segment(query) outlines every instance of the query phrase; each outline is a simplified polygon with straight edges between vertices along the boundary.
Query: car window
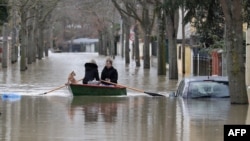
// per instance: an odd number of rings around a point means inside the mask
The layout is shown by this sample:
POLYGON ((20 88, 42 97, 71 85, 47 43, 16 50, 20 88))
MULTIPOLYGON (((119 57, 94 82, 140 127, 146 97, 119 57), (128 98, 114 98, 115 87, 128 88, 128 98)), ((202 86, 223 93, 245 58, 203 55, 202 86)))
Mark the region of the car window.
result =
POLYGON ((189 86, 188 92, 188 96, 193 98, 204 97, 228 97, 229 95, 229 89, 227 84, 218 82, 210 81, 201 81, 199 82, 191 82, 189 86))
POLYGON ((176 92, 176 96, 182 96, 183 91, 184 87, 184 81, 183 79, 180 83, 176 92))

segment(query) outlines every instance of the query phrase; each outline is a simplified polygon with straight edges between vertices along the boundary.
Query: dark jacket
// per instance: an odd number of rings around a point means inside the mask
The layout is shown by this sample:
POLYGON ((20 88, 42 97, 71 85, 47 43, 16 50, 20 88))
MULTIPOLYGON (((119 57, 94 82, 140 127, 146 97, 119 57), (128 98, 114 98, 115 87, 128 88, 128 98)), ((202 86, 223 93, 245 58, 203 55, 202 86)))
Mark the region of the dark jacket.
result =
POLYGON ((96 64, 92 63, 85 63, 85 75, 83 80, 83 84, 87 84, 89 80, 90 81, 91 81, 95 79, 98 81, 100 80, 98 70, 98 66, 96 64))
MULTIPOLYGON (((101 80, 109 79, 112 81, 110 82, 117 83, 118 78, 118 74, 117 70, 113 67, 109 68, 105 67, 104 68, 102 71, 101 76, 101 80)), ((106 84, 105 82, 104 84, 106 84)))

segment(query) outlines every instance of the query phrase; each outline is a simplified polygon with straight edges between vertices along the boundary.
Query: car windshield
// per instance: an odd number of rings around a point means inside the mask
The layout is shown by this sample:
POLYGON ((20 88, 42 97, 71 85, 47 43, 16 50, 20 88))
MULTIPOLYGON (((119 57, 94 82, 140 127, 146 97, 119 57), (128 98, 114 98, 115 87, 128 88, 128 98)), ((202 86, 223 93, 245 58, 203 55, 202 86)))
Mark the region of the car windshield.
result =
POLYGON ((190 82, 190 84, 188 90, 188 96, 192 98, 207 97, 229 97, 229 90, 228 85, 224 82, 207 81, 199 81, 195 82, 190 82))

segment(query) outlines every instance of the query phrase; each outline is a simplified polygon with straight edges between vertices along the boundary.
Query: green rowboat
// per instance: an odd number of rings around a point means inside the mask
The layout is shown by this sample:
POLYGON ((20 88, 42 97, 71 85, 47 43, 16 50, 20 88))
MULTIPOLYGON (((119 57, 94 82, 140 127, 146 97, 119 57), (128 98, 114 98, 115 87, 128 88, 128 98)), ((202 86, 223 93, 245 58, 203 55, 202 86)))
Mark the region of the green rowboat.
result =
POLYGON ((99 85, 85 84, 70 84, 68 88, 69 88, 69 90, 72 94, 74 96, 116 96, 125 95, 127 94, 126 87, 118 86, 103 86, 99 85))

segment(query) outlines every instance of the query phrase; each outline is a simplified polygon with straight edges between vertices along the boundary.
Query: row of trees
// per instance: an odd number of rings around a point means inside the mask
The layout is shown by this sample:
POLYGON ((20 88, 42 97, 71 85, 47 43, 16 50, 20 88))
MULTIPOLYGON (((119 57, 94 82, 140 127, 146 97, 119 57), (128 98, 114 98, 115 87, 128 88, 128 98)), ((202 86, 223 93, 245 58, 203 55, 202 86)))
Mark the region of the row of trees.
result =
MULTIPOLYGON (((36 61, 37 58, 41 60, 44 56, 48 56, 48 50, 49 42, 53 42, 49 37, 45 38, 44 34, 49 34, 49 29, 52 22, 50 19, 52 12, 56 6, 59 0, 2 0, 0 7, 0 15, 2 27, 3 39, 7 39, 8 35, 12 37, 11 53, 11 62, 13 63, 17 62, 18 58, 18 46, 20 46, 20 70, 24 72, 27 68, 27 64, 31 64, 31 63, 36 61)), ((3 47, 4 49, 7 47, 3 47)), ((5 52, 2 54, 6 54, 5 52)), ((5 67, 7 66, 2 66, 5 67)))
MULTIPOLYGON (((178 79, 177 62, 176 49, 176 42, 180 16, 180 9, 182 9, 183 18, 181 20, 183 28, 183 47, 185 43, 185 24, 190 23, 196 28, 196 32, 199 37, 201 43, 207 46, 216 45, 214 44, 224 39, 224 16, 220 5, 218 0, 211 0, 208 2, 204 2, 188 0, 180 0, 176 1, 168 0, 149 0, 151 1, 143 0, 112 0, 113 4, 119 12, 122 19, 125 30, 124 31, 126 35, 125 37, 129 35, 129 29, 133 27, 135 34, 135 39, 142 38, 144 42, 144 68, 150 68, 149 51, 149 44, 152 36, 157 36, 158 40, 159 49, 158 63, 159 61, 158 70, 158 75, 166 75, 165 58, 165 47, 166 43, 165 41, 166 37, 169 41, 168 43, 170 48, 169 53, 169 60, 174 60, 169 62, 170 67, 169 76, 170 79, 178 79), (188 13, 184 16, 184 13, 188 13), (155 31, 155 33, 151 33, 155 31)), ((137 40, 135 40, 135 46, 136 62, 137 66, 140 66, 140 62, 138 62, 138 47, 137 40)), ((125 58, 125 62, 127 65, 130 61, 128 56, 126 53, 125 58)), ((126 42, 129 41, 125 38, 126 42)), ((127 45, 125 42, 125 46, 127 45)))
POLYGON ((11 62, 14 63, 18 60, 18 47, 20 47, 20 65, 21 71, 25 71, 27 69, 27 65, 37 60, 35 59, 41 59, 45 56, 48 56, 48 48, 60 47, 67 46, 68 41, 72 40, 79 37, 85 37, 96 38, 100 35, 100 40, 104 48, 101 47, 100 54, 105 55, 115 54, 113 51, 115 47, 113 43, 111 43, 115 38, 112 33, 118 31, 119 26, 117 23, 119 16, 111 2, 112 1, 100 0, 30 0, 1 0, 0 5, 0 23, 6 32, 1 32, 6 36, 12 36, 11 58, 11 62), (112 47, 106 47, 107 43, 112 47), (104 50, 110 50, 108 52, 104 50))
MULTIPOLYGON (((190 23, 197 28, 197 33, 201 38, 201 43, 209 47, 214 45, 218 41, 224 40, 225 51, 227 52, 227 66, 229 81, 231 99, 231 103, 248 103, 245 80, 245 71, 243 53, 244 55, 243 36, 243 28, 242 28, 244 20, 247 22, 249 21, 249 0, 209 0, 205 1, 197 0, 112 0, 113 4, 119 12, 124 24, 126 37, 128 36, 130 27, 133 25, 135 26, 135 36, 137 36, 138 25, 142 29, 144 44, 144 68, 150 68, 149 43, 155 20, 157 22, 156 26, 158 30, 157 34, 158 40, 158 75, 166 75, 165 64, 165 39, 168 38, 169 56, 169 79, 178 79, 177 62, 176 47, 177 33, 179 22, 179 12, 181 8, 183 17, 181 22, 184 30, 185 24, 190 23)), ((135 51, 138 52, 138 41, 135 39, 135 51)), ((129 56, 125 56, 126 63, 129 63, 129 56)), ((183 47, 185 44, 185 37, 183 37, 183 47)), ((136 61, 138 61, 138 53, 134 53, 137 54, 136 61)), ((125 42, 125 49, 128 48, 125 42)), ((185 35, 185 31, 183 30, 183 35, 185 35)), ((141 65, 137 62, 137 66, 141 65)), ((134 38, 138 40, 138 37, 134 38)))

